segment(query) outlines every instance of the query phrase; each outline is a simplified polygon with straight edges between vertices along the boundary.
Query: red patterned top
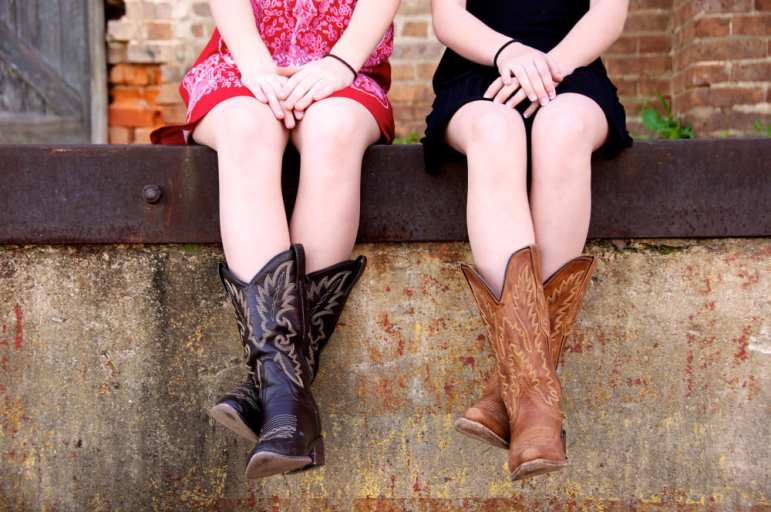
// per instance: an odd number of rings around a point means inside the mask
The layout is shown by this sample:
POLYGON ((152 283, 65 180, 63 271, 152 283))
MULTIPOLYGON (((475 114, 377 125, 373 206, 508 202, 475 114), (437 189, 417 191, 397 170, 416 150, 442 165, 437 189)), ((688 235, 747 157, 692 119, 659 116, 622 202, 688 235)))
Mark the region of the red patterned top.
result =
MULTIPOLYGON (((251 0, 254 13, 260 35, 278 66, 298 66, 320 58, 330 51, 347 27, 357 0, 251 0)), ((241 81, 241 76, 231 53, 216 29, 207 46, 182 80, 180 92, 187 106, 186 132, 217 103, 235 95, 244 95, 246 90, 241 81)), ((352 85, 336 95, 351 97, 359 101, 372 111, 387 139, 392 138, 393 124, 392 108, 386 94, 390 86, 390 66, 387 62, 393 47, 393 25, 391 25, 360 71, 352 85)), ((174 127, 159 129, 156 138, 158 142, 167 142, 168 130, 174 127)))

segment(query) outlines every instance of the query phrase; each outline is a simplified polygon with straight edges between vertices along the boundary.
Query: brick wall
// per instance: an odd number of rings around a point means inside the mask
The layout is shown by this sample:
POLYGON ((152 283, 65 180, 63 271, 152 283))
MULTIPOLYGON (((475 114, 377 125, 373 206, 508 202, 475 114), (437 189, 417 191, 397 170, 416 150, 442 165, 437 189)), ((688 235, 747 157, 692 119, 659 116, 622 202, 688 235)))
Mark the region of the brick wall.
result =
POLYGON ((672 89, 674 109, 692 123, 697 134, 710 135, 732 135, 752 132, 754 123, 759 120, 767 123, 769 119, 769 88, 771 77, 771 61, 769 50, 771 30, 771 0, 739 0, 729 1, 707 0, 675 0, 673 36, 674 52, 672 89))
MULTIPOLYGON (((771 0, 631 0, 629 17, 622 37, 603 57, 628 112, 630 129, 634 134, 642 131, 639 121, 639 110, 660 93, 672 102, 675 114, 691 123, 699 136, 752 134, 754 121, 768 122, 771 109, 768 96, 771 83, 769 41, 771 30, 771 0)), ((160 124, 182 121, 184 110, 176 89, 179 80, 205 43, 213 25, 208 13, 208 0, 125 0, 125 15, 108 23, 111 103, 110 108, 110 140, 114 143, 145 143, 152 128, 160 124)), ((394 84, 390 96, 396 110, 398 135, 420 134, 433 97, 430 80, 443 49, 433 34, 429 14, 430 0, 403 0, 396 22, 397 41, 392 60, 394 84)))

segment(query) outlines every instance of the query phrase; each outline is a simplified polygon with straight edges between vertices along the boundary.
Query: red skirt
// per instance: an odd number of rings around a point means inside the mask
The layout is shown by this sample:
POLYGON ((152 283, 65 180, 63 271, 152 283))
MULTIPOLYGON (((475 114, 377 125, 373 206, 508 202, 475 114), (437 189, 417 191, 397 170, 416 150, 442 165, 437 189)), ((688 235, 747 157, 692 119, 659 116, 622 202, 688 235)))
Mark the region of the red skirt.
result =
MULTIPOLYGON (((231 54, 217 30, 215 30, 208 44, 180 84, 179 91, 187 108, 185 124, 164 126, 152 131, 150 138, 153 144, 190 144, 190 134, 198 123, 214 106, 227 99, 240 96, 255 97, 241 82, 241 75, 231 54)), ((322 57, 327 53, 347 25, 355 0, 332 0, 344 4, 350 4, 348 11, 338 9, 323 13, 315 12, 306 20, 287 19, 285 10, 271 17, 270 9, 264 9, 253 0, 256 15, 261 34, 270 34, 262 37, 278 66, 300 65, 322 57), (324 33, 330 35, 328 40, 319 37, 314 26, 316 18, 322 18, 326 26, 330 26, 330 17, 339 16, 339 12, 348 12, 347 19, 337 19, 339 30, 334 33, 328 30, 324 33), (298 31, 297 26, 306 27, 306 32, 298 31)), ((384 142, 390 143, 394 137, 395 126, 392 106, 387 97, 391 81, 391 71, 388 59, 391 53, 393 32, 392 26, 350 86, 335 93, 329 97, 345 97, 358 102, 370 112, 378 125, 384 142)))

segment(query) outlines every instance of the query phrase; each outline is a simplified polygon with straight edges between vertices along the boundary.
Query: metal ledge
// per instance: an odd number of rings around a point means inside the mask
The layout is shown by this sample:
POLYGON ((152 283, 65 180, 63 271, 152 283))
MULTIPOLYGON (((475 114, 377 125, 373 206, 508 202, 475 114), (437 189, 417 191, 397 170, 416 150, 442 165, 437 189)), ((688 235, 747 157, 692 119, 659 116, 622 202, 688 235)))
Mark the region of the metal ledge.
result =
MULTIPOLYGON (((3 183, 0 198, 0 243, 219 243, 216 154, 204 147, 133 146, 92 146, 0 146, 3 183), (155 204, 152 189, 143 194, 146 185, 158 185, 163 193, 155 204)), ((771 236, 769 175, 766 167, 771 160, 771 142, 767 139, 741 139, 658 142, 639 142, 613 160, 596 159, 593 173, 593 211, 589 238, 673 238, 771 236)), ((434 174, 425 173, 422 148, 418 146, 375 146, 368 151, 364 165, 360 242, 465 241, 465 160, 450 155, 434 174)), ((286 158, 285 191, 290 209, 297 181, 297 156, 290 154, 286 158)))

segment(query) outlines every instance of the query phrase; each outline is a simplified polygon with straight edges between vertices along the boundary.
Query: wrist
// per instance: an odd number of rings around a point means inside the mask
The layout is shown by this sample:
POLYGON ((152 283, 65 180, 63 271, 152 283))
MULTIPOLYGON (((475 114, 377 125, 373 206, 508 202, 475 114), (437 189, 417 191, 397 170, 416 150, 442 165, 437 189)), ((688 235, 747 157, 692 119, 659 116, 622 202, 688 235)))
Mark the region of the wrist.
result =
POLYGON ((339 64, 345 67, 351 74, 352 81, 353 79, 354 81, 358 74, 358 70, 353 67, 346 59, 340 56, 333 52, 329 52, 325 57, 335 61, 339 64))
POLYGON ((510 52, 512 48, 516 47, 519 43, 514 39, 508 39, 499 46, 494 55, 493 60, 493 67, 497 68, 502 60, 502 58, 510 52))
POLYGON ((553 78, 561 80, 573 72, 575 68, 575 66, 571 64, 569 59, 559 50, 559 47, 555 47, 555 48, 546 54, 554 73, 560 75, 553 78))
POLYGON ((236 62, 237 66, 241 72, 242 75, 254 75, 270 73, 275 73, 278 68, 272 58, 266 58, 260 57, 258 58, 252 58, 242 63, 236 62))

